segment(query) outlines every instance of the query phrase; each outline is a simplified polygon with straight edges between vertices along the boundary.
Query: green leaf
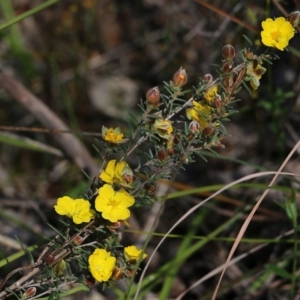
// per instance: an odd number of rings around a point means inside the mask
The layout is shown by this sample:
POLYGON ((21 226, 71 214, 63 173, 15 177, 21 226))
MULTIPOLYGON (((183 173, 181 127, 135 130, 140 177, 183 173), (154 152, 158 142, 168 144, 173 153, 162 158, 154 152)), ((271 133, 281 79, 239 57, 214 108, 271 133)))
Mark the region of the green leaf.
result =
POLYGON ((267 264, 266 269, 269 271, 273 273, 282 278, 289 279, 291 278, 291 274, 289 273, 284 269, 276 265, 268 265, 267 264))
POLYGON ((297 225, 297 215, 298 217, 296 202, 295 191, 291 190, 293 191, 291 193, 284 195, 286 196, 285 201, 285 206, 284 204, 285 211, 288 217, 291 221, 293 223, 294 227, 297 225))

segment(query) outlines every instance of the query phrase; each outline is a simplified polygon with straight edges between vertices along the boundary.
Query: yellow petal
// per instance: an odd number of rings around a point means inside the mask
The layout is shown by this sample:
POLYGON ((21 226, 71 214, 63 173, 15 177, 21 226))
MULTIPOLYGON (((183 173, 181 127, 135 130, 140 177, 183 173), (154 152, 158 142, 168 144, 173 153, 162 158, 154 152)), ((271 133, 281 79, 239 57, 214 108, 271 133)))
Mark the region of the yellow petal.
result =
POLYGON ((105 181, 104 182, 112 184, 113 183, 113 179, 115 174, 115 168, 116 160, 110 160, 107 165, 106 169, 105 170, 101 172, 100 176, 99 176, 101 180, 105 181))

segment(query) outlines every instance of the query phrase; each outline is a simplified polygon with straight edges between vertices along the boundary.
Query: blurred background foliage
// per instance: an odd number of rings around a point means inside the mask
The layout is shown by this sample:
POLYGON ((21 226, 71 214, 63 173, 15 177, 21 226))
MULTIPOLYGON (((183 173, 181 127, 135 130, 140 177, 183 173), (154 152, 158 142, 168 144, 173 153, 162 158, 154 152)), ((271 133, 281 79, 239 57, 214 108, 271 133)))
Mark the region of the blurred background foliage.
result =
MULTIPOLYGON (((128 134, 127 120, 129 112, 136 116, 140 115, 137 105, 149 88, 158 85, 161 89, 164 81, 169 81, 181 65, 186 69, 191 92, 187 94, 187 100, 192 94, 192 89, 207 72, 218 77, 218 66, 221 62, 221 48, 228 43, 232 44, 238 52, 247 46, 259 53, 264 50, 260 43, 260 23, 267 17, 282 16, 277 3, 287 12, 299 9, 293 1, 226 1, 216 0, 208 1, 214 10, 201 1, 151 0, 65 0, 60 1, 12 26, 0 31, 0 66, 2 71, 18 79, 66 122, 82 141, 100 166, 101 162, 92 144, 97 144, 95 137, 82 135, 81 131, 100 133, 102 125, 109 127, 120 127, 128 134), (252 42, 253 46, 249 45, 243 34, 252 42)), ((235 104, 238 114, 233 115, 227 129, 230 136, 224 141, 226 148, 218 151, 220 157, 207 157, 208 163, 198 158, 196 163, 186 166, 187 172, 181 172, 176 186, 177 190, 228 183, 247 174, 263 169, 276 170, 299 138, 300 84, 299 70, 300 66, 299 57, 300 40, 297 34, 290 44, 290 52, 276 52, 280 59, 267 66, 268 71, 263 77, 259 89, 250 93, 245 90, 240 93, 241 102, 235 104)), ((25 244, 30 245, 40 240, 9 217, 15 217, 41 235, 48 235, 52 232, 45 223, 57 223, 53 208, 57 197, 64 195, 77 196, 83 193, 89 183, 78 168, 63 155, 53 154, 48 150, 37 152, 22 145, 17 147, 3 138, 0 142, 0 209, 4 219, 0 221, 2 234, 12 238, 17 235, 25 244)), ((205 217, 193 234, 206 235, 238 212, 245 203, 253 204, 262 190, 241 188, 226 194, 223 199, 211 203, 205 217)), ((189 258, 176 279, 179 291, 192 284, 194 280, 225 261, 230 242, 212 242, 189 258)), ((284 203, 283 195, 273 194, 262 205, 270 211, 260 213, 250 226, 248 236, 256 238, 272 238, 292 227, 284 212, 274 201, 284 203)), ((0 126, 41 127, 39 122, 7 94, 0 90, 0 126)), ((208 194, 175 199, 167 202, 157 231, 163 233, 190 207, 208 194)), ((278 257, 292 249, 286 245, 269 245, 269 251, 255 255, 239 266, 228 280, 233 280, 253 267, 262 268, 268 263, 271 255, 278 257)), ((42 0, 1 0, 0 5, 0 25, 21 14, 41 4, 42 0)), ((154 272, 158 265, 173 260, 179 243, 179 239, 170 239, 163 245, 149 272, 154 272)), ((25 137, 58 149, 50 133, 26 132, 15 132, 17 140, 25 137)), ((219 299, 244 299, 246 286, 230 289, 219 299)), ((185 299, 204 299, 199 296, 208 293, 215 283, 212 279, 206 285, 195 290, 185 299)), ((176 234, 185 234, 191 230, 191 218, 182 223, 177 230, 176 234)), ((227 237, 234 237, 243 219, 233 225, 222 233, 227 237)), ((299 173, 299 160, 296 156, 289 164, 289 171, 299 173)), ((141 228, 146 221, 148 209, 144 209, 137 220, 141 228)), ((3 246, 0 254, 2 258, 13 252, 14 248, 3 246)), ((279 298, 269 299, 284 299, 281 289, 275 290, 279 298)), ((239 252, 247 251, 247 245, 242 245, 239 252)), ((286 187, 292 187, 292 182, 284 181, 286 187)), ((160 238, 153 238, 152 247, 160 238)), ((258 296, 266 295, 265 288, 258 296)), ((153 291, 161 290, 159 284, 153 291)), ((128 240, 135 239, 128 234, 128 240)), ((175 287, 171 290, 176 295, 175 287)))

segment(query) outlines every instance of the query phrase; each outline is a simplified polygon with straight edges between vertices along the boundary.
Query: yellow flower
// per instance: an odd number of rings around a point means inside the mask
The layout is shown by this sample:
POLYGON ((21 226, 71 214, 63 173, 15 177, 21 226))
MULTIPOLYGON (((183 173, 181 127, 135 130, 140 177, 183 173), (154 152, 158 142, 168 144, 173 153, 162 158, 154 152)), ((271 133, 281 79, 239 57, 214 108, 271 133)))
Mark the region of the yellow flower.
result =
POLYGON ((115 191, 111 185, 105 184, 99 189, 99 193, 95 200, 95 207, 97 211, 102 212, 102 217, 112 222, 116 222, 119 220, 126 220, 130 216, 130 212, 128 208, 134 204, 135 199, 124 190, 115 191))
POLYGON ((124 161, 123 161, 116 163, 116 160, 110 160, 107 165, 105 170, 102 171, 99 176, 104 182, 111 184, 116 183, 128 186, 132 183, 133 177, 133 173, 126 162, 124 161))
POLYGON ((104 249, 95 249, 95 251, 90 255, 88 260, 89 264, 89 269, 93 277, 99 282, 108 281, 112 275, 113 269, 115 268, 116 262, 116 258, 110 255, 110 252, 108 252, 104 249))
POLYGON ((290 22, 288 22, 284 17, 280 17, 273 20, 271 18, 267 18, 266 20, 262 22, 262 26, 263 30, 261 33, 262 43, 267 46, 270 47, 274 47, 282 51, 288 46, 289 40, 293 37, 295 33, 295 29, 293 27, 290 22))
POLYGON ((188 119, 191 120, 197 121, 200 125, 200 129, 203 130, 210 125, 208 121, 210 118, 212 112, 212 108, 209 106, 203 103, 199 103, 195 101, 193 101, 193 108, 191 108, 187 109, 186 114, 188 119))
POLYGON ((129 246, 124 248, 124 256, 127 261, 135 262, 139 260, 141 256, 142 255, 142 258, 140 259, 145 259, 147 256, 148 255, 144 253, 142 254, 142 250, 137 249, 136 246, 129 246))
POLYGON ((217 94, 218 90, 218 86, 219 85, 215 84, 211 86, 206 90, 206 92, 204 94, 204 98, 209 105, 215 98, 217 94))
POLYGON ((125 141, 125 139, 123 139, 123 135, 124 136, 119 127, 115 128, 116 129, 110 128, 109 129, 104 126, 102 128, 102 135, 104 140, 108 142, 117 144, 126 142, 125 141))
POLYGON ((86 200, 82 199, 73 199, 67 196, 63 196, 65 197, 58 198, 57 203, 58 204, 54 206, 55 211, 60 215, 65 215, 70 218, 73 218, 73 222, 76 224, 80 224, 84 222, 89 222, 94 216, 94 211, 90 209, 90 202, 86 200))
POLYGON ((157 118, 154 123, 153 127, 156 134, 158 134, 161 138, 165 139, 169 139, 173 130, 173 129, 171 121, 167 120, 164 120, 160 118, 157 118))
POLYGON ((260 84, 259 80, 260 80, 262 75, 266 72, 266 69, 259 64, 256 60, 255 60, 248 63, 246 72, 247 76, 245 79, 250 81, 250 84, 253 89, 256 90, 260 84))

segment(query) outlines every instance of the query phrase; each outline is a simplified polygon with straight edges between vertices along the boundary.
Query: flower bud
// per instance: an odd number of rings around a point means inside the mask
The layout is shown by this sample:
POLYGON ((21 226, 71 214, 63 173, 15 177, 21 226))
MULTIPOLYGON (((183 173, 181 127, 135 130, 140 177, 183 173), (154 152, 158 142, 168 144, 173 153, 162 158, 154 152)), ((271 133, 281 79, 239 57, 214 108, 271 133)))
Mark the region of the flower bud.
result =
POLYGON ((119 268, 115 268, 113 271, 111 278, 112 280, 117 281, 123 278, 124 276, 124 272, 123 270, 119 268))
POLYGON ((54 271, 55 276, 62 276, 64 273, 67 267, 67 264, 65 260, 63 259, 57 263, 53 268, 53 273, 54 271))
POLYGON ((146 98, 149 104, 153 105, 154 106, 158 106, 160 103, 160 92, 158 86, 151 88, 146 92, 146 98))
POLYGON ((128 277, 132 277, 135 273, 135 270, 133 269, 129 269, 131 270, 127 270, 126 274, 128 277))
POLYGON ((110 224, 109 228, 110 227, 112 229, 118 229, 122 226, 122 222, 121 221, 117 221, 117 222, 110 224))
POLYGON ((50 265, 54 260, 54 256, 51 254, 47 254, 46 256, 45 254, 44 260, 46 264, 50 265))
POLYGON ((27 289, 24 296, 27 297, 24 299, 31 297, 33 297, 36 293, 37 289, 35 287, 31 287, 27 289))
POLYGON ((121 172, 122 183, 126 185, 131 185, 133 183, 134 179, 133 171, 131 169, 127 164, 125 164, 121 172))
POLYGON ((205 136, 212 137, 214 135, 215 131, 215 129, 211 127, 206 127, 203 131, 203 135, 205 136))
POLYGON ((166 149, 163 147, 162 147, 158 150, 157 154, 157 158, 162 162, 166 161, 168 157, 168 153, 166 149))
POLYGON ((222 66, 221 71, 222 69, 222 72, 226 73, 230 73, 232 70, 234 65, 232 61, 225 61, 222 66))
POLYGON ((146 193, 149 195, 153 195, 156 190, 157 189, 155 184, 150 183, 146 183, 145 186, 146 193))
POLYGON ((213 80, 213 76, 210 74, 206 74, 205 76, 204 74, 204 79, 205 83, 210 84, 213 80))
POLYGON ((222 103, 222 99, 221 95, 217 94, 215 95, 217 96, 215 96, 213 104, 215 108, 216 108, 220 107, 222 103))
POLYGON ((300 13, 299 11, 295 11, 291 13, 290 13, 288 17, 288 21, 290 22, 293 27, 297 27, 299 25, 300 21, 300 13))
POLYGON ((85 284, 89 287, 90 287, 94 286, 95 282, 95 281, 94 277, 93 277, 89 275, 85 277, 87 278, 86 279, 85 284))
POLYGON ((188 164, 189 162, 189 160, 186 154, 184 154, 183 156, 182 154, 181 160, 183 163, 188 164))
POLYGON ((192 134, 196 134, 200 132, 200 124, 196 121, 192 121, 189 125, 189 130, 192 134))
POLYGON ((81 236, 76 236, 73 240, 73 241, 76 245, 80 245, 82 243, 83 239, 81 236))
POLYGON ((184 86, 187 82, 187 74, 185 70, 181 66, 180 68, 173 76, 173 80, 174 86, 179 87, 180 87, 184 86))
POLYGON ((222 56, 227 60, 232 60, 235 56, 235 50, 233 46, 229 44, 225 45, 222 49, 222 56))

